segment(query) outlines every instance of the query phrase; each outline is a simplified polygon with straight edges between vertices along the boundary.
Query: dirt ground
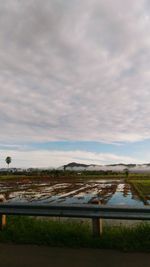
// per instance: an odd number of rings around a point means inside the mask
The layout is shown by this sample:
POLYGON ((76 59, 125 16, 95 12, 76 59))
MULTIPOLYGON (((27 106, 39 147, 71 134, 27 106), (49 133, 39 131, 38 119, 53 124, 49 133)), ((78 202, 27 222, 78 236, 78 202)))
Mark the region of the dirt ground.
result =
POLYGON ((92 249, 77 249, 59 248, 55 248, 40 246, 26 245, 0 244, 0 267, 27 267, 34 266, 39 267, 43 266, 45 267, 49 266, 56 267, 60 266, 63 267, 99 267, 97 266, 104 267, 115 267, 119 266, 124 267, 150 267, 150 254, 146 253, 125 253, 117 251, 108 250, 92 249))

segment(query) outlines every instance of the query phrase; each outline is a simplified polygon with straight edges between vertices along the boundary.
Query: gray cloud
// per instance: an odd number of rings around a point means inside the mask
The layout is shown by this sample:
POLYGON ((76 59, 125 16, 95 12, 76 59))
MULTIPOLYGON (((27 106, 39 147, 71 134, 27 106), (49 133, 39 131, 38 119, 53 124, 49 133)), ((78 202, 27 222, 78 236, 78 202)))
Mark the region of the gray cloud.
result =
POLYGON ((108 142, 119 141, 135 141, 149 138, 150 134, 150 92, 149 88, 150 82, 150 75, 149 71, 150 63, 150 8, 146 0, 121 1, 101 0, 50 0, 29 0, 23 1, 0 0, 0 7, 0 122, 1 126, 0 139, 4 142, 19 141, 78 140, 95 140, 108 142))

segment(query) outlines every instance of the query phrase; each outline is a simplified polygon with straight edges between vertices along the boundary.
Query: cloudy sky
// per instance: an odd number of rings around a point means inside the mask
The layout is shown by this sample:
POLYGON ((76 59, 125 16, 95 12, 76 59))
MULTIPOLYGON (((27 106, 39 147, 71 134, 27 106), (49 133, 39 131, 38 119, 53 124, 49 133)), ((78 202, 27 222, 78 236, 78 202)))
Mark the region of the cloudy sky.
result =
POLYGON ((12 156, 12 167, 43 167, 58 166, 73 161, 88 163, 105 164, 123 162, 128 163, 150 162, 150 4, 149 0, 39 0, 0 0, 0 144, 0 167, 5 166, 5 156, 12 156))

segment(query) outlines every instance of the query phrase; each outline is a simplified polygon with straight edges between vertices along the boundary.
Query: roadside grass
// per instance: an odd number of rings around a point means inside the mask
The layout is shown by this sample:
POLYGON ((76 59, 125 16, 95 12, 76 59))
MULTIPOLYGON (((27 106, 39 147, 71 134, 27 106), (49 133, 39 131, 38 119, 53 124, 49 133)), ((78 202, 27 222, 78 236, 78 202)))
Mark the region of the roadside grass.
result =
POLYGON ((33 218, 33 217, 12 216, 8 216, 7 222, 7 226, 0 232, 0 242, 8 243, 12 242, 22 244, 29 244, 46 245, 60 247, 73 247, 78 248, 83 247, 94 248, 113 249, 117 249, 127 251, 143 251, 150 252, 150 224, 146 223, 142 223, 131 227, 127 226, 105 226, 102 237, 92 237, 91 223, 79 220, 75 221, 70 219, 59 221, 58 220, 33 218))

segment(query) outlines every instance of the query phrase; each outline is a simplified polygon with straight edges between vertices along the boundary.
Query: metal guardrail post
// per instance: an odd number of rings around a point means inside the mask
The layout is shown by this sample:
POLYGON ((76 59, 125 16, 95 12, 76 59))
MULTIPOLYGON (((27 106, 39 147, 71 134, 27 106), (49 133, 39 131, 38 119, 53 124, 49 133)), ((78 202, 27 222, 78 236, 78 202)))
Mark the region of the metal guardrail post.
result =
MULTIPOLYGON (((6 225, 6 215, 2 214, 1 216, 0 214, 0 230, 2 230, 6 225)), ((0 202, 5 202, 6 200, 4 196, 2 196, 4 195, 0 196, 0 202)))
MULTIPOLYGON (((93 218, 92 221, 93 235, 94 237, 98 237, 102 235, 103 231, 103 222, 102 218, 93 218)), ((96 204, 100 205, 101 203, 101 201, 99 200, 95 200, 90 203, 95 204, 96 204)))
POLYGON ((103 221, 100 217, 99 221, 100 225, 100 235, 104 234, 103 233, 103 221))
POLYGON ((0 230, 4 230, 3 229, 6 225, 6 215, 1 215, 1 219, 0 220, 1 220, 0 225, 0 230))

